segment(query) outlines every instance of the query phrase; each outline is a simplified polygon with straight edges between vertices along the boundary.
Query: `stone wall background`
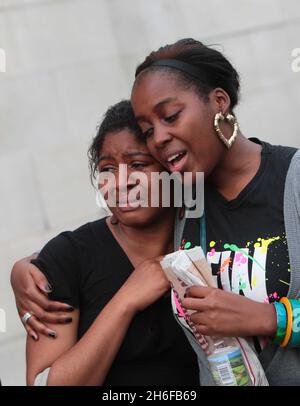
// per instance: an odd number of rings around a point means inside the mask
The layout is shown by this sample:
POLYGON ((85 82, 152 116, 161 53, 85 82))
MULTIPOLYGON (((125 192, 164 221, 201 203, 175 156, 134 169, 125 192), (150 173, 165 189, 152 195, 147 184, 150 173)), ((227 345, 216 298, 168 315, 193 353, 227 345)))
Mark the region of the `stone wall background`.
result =
POLYGON ((291 71, 292 49, 300 47, 300 0, 204 0, 0 0, 0 47, 6 51, 7 71, 0 75, 0 307, 6 314, 6 333, 0 333, 0 376, 4 385, 25 385, 25 334, 16 312, 9 280, 11 267, 16 260, 39 249, 47 240, 62 230, 72 229, 85 222, 103 215, 96 206, 94 192, 89 182, 86 151, 98 123, 107 106, 129 96, 135 67, 150 50, 183 37, 194 37, 210 44, 216 44, 236 65, 242 77, 242 99, 237 112, 242 129, 247 136, 254 136, 273 142, 300 147, 300 74, 291 71))

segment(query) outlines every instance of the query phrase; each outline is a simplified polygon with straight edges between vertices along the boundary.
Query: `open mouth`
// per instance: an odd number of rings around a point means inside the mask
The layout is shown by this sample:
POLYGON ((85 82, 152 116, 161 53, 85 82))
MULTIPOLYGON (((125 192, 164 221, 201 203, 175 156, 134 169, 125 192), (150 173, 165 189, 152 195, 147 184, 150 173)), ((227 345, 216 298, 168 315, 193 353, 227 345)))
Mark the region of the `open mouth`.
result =
POLYGON ((170 170, 173 171, 180 171, 182 168, 187 158, 187 153, 186 151, 182 151, 182 152, 175 153, 169 156, 169 157, 167 160, 168 165, 170 170))

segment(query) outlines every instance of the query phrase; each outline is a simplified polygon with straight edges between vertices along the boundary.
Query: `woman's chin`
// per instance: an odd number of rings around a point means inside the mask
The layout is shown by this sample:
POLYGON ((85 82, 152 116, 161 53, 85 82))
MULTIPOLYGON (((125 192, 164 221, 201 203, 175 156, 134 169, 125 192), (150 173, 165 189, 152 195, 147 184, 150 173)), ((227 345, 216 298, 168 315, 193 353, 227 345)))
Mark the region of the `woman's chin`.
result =
POLYGON ((132 208, 122 207, 124 208, 118 207, 115 213, 120 223, 121 223, 127 226, 136 227, 140 227, 145 226, 152 223, 157 217, 158 213, 155 209, 155 213, 152 208, 139 206, 135 208, 131 207, 132 208))

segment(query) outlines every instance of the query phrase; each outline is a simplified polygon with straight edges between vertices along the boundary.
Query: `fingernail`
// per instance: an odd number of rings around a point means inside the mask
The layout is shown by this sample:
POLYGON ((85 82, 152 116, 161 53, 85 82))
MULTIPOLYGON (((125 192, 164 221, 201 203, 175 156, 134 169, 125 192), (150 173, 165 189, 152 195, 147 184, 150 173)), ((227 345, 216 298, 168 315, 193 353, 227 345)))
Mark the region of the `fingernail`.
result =
POLYGON ((50 284, 45 284, 45 286, 44 287, 46 292, 48 293, 52 292, 53 289, 52 288, 50 284))
POLYGON ((66 308, 66 311, 70 312, 74 311, 74 309, 71 305, 70 307, 66 308))
POLYGON ((50 332, 49 331, 48 336, 52 338, 56 338, 56 333, 54 332, 50 332))
POLYGON ((70 317, 71 318, 66 318, 65 321, 65 323, 71 323, 72 322, 72 318, 70 317))
POLYGON ((38 339, 37 335, 33 333, 32 332, 31 336, 33 339, 33 340, 37 341, 38 339))

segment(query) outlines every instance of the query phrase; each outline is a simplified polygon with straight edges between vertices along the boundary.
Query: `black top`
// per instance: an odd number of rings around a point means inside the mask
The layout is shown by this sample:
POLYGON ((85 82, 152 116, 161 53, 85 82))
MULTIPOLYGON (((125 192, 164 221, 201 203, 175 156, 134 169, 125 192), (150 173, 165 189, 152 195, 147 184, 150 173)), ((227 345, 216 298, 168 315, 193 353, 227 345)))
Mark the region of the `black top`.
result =
MULTIPOLYGON (((130 275, 134 268, 126 255, 113 236, 106 223, 105 218, 84 225, 72 232, 63 232, 45 245, 34 264, 40 268, 55 289, 50 295, 51 299, 65 302, 80 309, 80 316, 78 334, 78 339, 83 336, 97 316, 130 275)), ((199 385, 199 378, 196 357, 181 328, 174 319, 171 306, 169 294, 135 316, 129 328, 122 345, 103 385, 199 385)))
MULTIPOLYGON (((206 247, 208 260, 212 265, 213 274, 218 276, 218 285, 225 290, 234 292, 262 302, 271 302, 287 295, 290 279, 289 258, 285 231, 283 209, 284 185, 290 161, 297 149, 288 147, 274 146, 256 139, 251 139, 251 141, 262 144, 261 163, 257 173, 254 177, 235 199, 228 201, 210 184, 205 184, 206 247)), ((189 242, 191 247, 200 244, 200 219, 188 219, 184 230, 182 246, 189 242)))

